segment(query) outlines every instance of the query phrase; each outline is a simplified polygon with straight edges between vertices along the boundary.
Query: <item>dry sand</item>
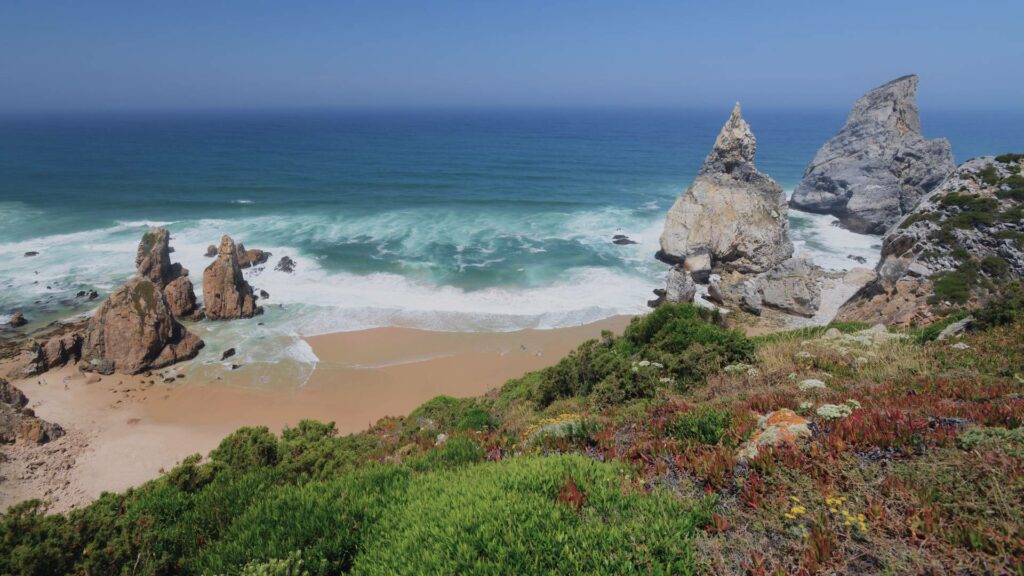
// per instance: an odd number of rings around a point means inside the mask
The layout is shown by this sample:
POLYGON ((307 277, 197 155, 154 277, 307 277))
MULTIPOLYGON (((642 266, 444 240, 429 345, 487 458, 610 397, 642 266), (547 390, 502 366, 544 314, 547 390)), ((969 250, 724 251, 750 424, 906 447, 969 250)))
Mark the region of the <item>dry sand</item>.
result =
POLYGON ((275 431, 307 418, 334 422, 342 433, 360 432, 384 416, 402 416, 436 395, 472 396, 482 394, 512 378, 552 364, 584 340, 597 337, 602 330, 622 331, 629 318, 616 317, 585 326, 554 330, 531 330, 503 333, 445 333, 402 328, 384 328, 319 336, 307 339, 320 361, 306 385, 288 381, 254 384, 246 367, 210 378, 208 370, 194 372, 195 376, 164 383, 160 373, 149 377, 112 375, 91 383, 74 368, 68 367, 14 383, 27 395, 38 417, 61 424, 68 435, 43 446, 0 446, 0 492, 0 509, 27 498, 42 498, 51 502, 51 510, 62 511, 87 503, 105 491, 120 491, 154 478, 190 454, 210 452, 225 436, 242 426, 265 425, 275 431))

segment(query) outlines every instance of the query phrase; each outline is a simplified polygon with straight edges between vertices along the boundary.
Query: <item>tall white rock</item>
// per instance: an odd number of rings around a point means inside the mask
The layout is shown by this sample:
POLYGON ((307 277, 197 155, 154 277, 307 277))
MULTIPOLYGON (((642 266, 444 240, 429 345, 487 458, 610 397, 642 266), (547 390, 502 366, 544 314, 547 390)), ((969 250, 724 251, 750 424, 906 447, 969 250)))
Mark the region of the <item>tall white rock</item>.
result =
POLYGON ((950 143, 944 139, 925 140, 921 134, 919 113, 916 100, 918 76, 908 75, 892 81, 869 92, 856 101, 842 130, 819 150, 808 167, 790 202, 792 207, 807 211, 834 215, 848 228, 854 231, 881 234, 915 208, 923 197, 939 185, 955 168, 950 143))
POLYGON ((756 140, 737 103, 730 117, 724 126, 692 185, 675 203, 668 213, 660 243, 659 259, 674 264, 681 264, 699 280, 704 282, 711 269, 755 273, 767 271, 790 257, 794 250, 788 235, 787 207, 784 191, 775 181, 755 168, 756 140))

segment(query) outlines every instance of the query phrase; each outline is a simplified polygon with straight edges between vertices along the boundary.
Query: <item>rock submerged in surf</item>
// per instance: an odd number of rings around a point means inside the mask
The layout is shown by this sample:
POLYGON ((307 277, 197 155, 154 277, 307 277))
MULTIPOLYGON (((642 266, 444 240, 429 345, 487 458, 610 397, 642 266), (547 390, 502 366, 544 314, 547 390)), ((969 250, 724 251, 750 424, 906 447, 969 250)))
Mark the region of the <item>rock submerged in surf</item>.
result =
POLYGON ((280 259, 275 267, 275 270, 287 273, 293 273, 295 269, 296 264, 292 258, 285 256, 280 259))

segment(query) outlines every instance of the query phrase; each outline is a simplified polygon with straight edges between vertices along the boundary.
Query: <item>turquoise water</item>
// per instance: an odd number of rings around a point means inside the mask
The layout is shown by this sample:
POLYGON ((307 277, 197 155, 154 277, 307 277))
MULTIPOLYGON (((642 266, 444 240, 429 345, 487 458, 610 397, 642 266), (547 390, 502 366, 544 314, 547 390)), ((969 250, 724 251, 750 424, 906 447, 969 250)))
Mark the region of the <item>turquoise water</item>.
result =
MULTIPOLYGON (((15 309, 38 322, 89 310, 94 305, 73 296, 83 288, 106 293, 132 274, 135 243, 149 224, 166 225, 172 232, 175 255, 200 281, 205 248, 226 233, 245 243, 298 261, 293 276, 267 269, 249 272, 251 283, 271 293, 266 318, 214 328, 196 327, 216 340, 242 337, 268 340, 285 355, 302 356, 294 336, 383 325, 403 325, 442 329, 505 329, 566 326, 642 310, 651 289, 660 284, 666 268, 652 259, 666 210, 692 180, 730 109, 709 111, 351 112, 175 113, 0 117, 0 323, 15 309), (609 242, 613 234, 626 233, 639 244, 620 247, 609 242)), ((841 127, 846 111, 745 110, 759 142, 757 165, 791 191, 817 147, 841 127)), ((925 135, 949 137, 958 161, 974 156, 1023 149, 1024 117, 924 111, 925 135)), ((821 263, 836 268, 854 265, 848 254, 876 257, 878 238, 848 234, 829 225, 831 218, 792 213, 792 227, 798 250, 811 251, 821 263)))

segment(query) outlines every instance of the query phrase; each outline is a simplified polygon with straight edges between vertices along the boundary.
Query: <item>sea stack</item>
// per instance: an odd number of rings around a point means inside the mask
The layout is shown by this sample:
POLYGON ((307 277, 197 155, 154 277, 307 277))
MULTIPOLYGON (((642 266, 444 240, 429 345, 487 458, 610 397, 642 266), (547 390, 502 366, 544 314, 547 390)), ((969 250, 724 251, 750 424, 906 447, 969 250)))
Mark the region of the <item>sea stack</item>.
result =
POLYGON ((221 241, 216 259, 204 271, 203 284, 204 304, 207 318, 212 320, 246 318, 262 313, 262 308, 256 305, 251 286, 244 280, 238 258, 238 251, 234 242, 229 236, 225 235, 221 241))
POLYGON ((944 139, 925 140, 921 134, 919 113, 916 100, 918 76, 909 74, 872 90, 856 101, 842 130, 819 150, 807 168, 790 201, 792 207, 811 212, 835 215, 844 226, 853 231, 882 234, 916 207, 922 198, 938 186, 955 168, 950 143, 944 139))
POLYGON ((133 374, 159 368, 194 357, 203 346, 203 341, 192 334, 174 319, 164 293, 159 286, 146 277, 136 276, 117 289, 101 305, 89 322, 82 348, 81 369, 108 374, 115 372, 133 374))
POLYGON ((154 228, 143 235, 137 250, 136 265, 139 276, 149 280, 164 292, 171 313, 176 317, 190 316, 196 309, 196 298, 193 286, 188 276, 190 272, 179 264, 172 264, 170 260, 169 232, 163 228, 154 228))
POLYGON ((658 258, 670 264, 679 264, 699 282, 706 282, 712 269, 751 273, 765 272, 789 258, 794 250, 788 235, 787 207, 784 191, 775 181, 755 168, 756 140, 737 103, 719 135, 692 185, 675 203, 667 215, 658 258))

